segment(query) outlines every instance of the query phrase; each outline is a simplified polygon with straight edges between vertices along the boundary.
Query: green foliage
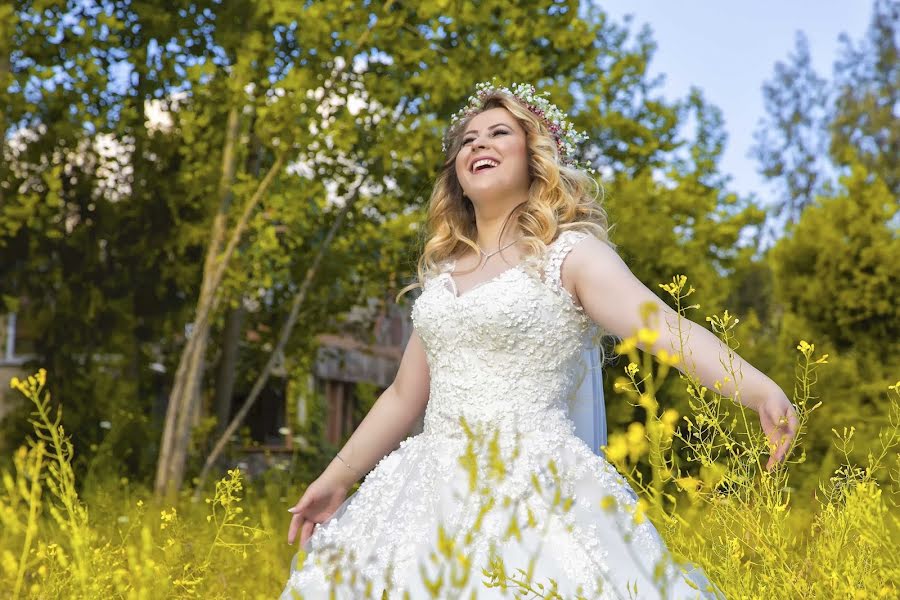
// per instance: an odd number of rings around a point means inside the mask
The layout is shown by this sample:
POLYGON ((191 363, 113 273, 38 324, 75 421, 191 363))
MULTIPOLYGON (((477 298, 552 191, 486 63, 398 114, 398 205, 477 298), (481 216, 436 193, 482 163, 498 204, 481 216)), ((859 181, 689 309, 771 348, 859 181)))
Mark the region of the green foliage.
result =
MULTIPOLYGON (((838 457, 829 443, 831 424, 857 420, 861 435, 875 436, 888 420, 881 393, 892 381, 900 365, 900 312, 896 300, 900 287, 900 277, 892 266, 900 261, 900 241, 896 228, 897 208, 885 184, 857 165, 849 176, 841 179, 845 188, 832 197, 820 197, 817 203, 807 208, 796 225, 771 250, 768 259, 773 275, 774 294, 781 302, 776 347, 780 348, 804 338, 817 337, 831 357, 832 368, 822 376, 824 410, 821 420, 811 425, 810 452, 822 458, 818 465, 807 465, 811 482, 834 468, 838 457)), ((772 363, 773 376, 781 380, 788 379, 790 371, 782 356, 776 354, 772 363)), ((857 462, 864 459, 864 452, 860 451, 852 456, 857 462)))
MULTIPOLYGON (((782 192, 775 205, 793 221, 783 232, 780 224, 770 223, 777 237, 772 248, 761 256, 761 261, 743 266, 736 272, 729 302, 743 317, 753 310, 754 328, 738 334, 747 358, 781 384, 790 383, 793 367, 785 352, 802 339, 815 339, 830 356, 831 366, 820 378, 824 404, 820 419, 810 424, 810 453, 821 458, 818 463, 798 466, 808 484, 830 473, 839 458, 830 444, 830 424, 858 420, 865 436, 874 436, 888 420, 881 394, 895 376, 900 360, 896 298, 900 289, 894 266, 900 256, 897 235, 897 125, 892 113, 897 103, 897 3, 893 0, 873 0, 872 20, 864 38, 855 44, 845 34, 830 83, 814 73, 804 37, 798 36, 797 49, 786 65, 777 62, 773 81, 765 86, 767 119, 761 123, 756 151, 764 175, 779 186, 782 192), (839 181, 829 180, 834 172, 839 181)), ((862 461, 865 454, 857 451, 852 459, 862 461)))
POLYGON ((866 170, 877 174, 884 181, 894 198, 900 197, 900 122, 896 114, 900 84, 900 45, 898 39, 900 24, 900 4, 895 0, 873 0, 871 21, 865 36, 855 45, 846 35, 842 35, 842 54, 835 64, 835 77, 836 95, 834 115, 830 123, 831 143, 830 152, 837 165, 846 166, 861 163, 866 170))
MULTIPOLYGON (((147 495, 145 490, 134 491, 117 486, 112 472, 94 482, 107 493, 95 497, 91 510, 76 490, 72 445, 61 424, 61 413, 51 414, 50 393, 45 389, 46 373, 43 369, 23 382, 13 378, 12 386, 24 394, 33 407, 33 438, 16 452, 14 473, 4 471, 0 505, 0 517, 5 533, 0 550, 3 586, 13 592, 11 597, 94 598, 115 596, 133 598, 178 597, 207 597, 214 573, 233 573, 232 589, 240 581, 276 581, 281 573, 267 567, 254 566, 253 577, 240 566, 268 546, 271 553, 276 551, 266 530, 250 523, 242 503, 243 480, 240 471, 232 470, 217 483, 214 495, 206 500, 206 508, 186 503, 182 506, 154 506, 134 497, 147 495)), ((254 519, 261 519, 263 527, 272 525, 272 509, 259 502, 253 506, 254 519)), ((216 597, 225 597, 226 583, 216 597)))
POLYGON ((768 115, 755 132, 756 143, 751 151, 760 163, 760 172, 765 178, 778 184, 779 192, 774 204, 774 215, 795 222, 806 206, 812 203, 822 188, 825 175, 823 162, 827 159, 828 82, 817 74, 812 66, 808 40, 803 32, 796 32, 795 53, 789 56, 788 63, 776 62, 774 79, 762 85, 768 115))
POLYGON ((787 310, 802 315, 806 322, 837 351, 860 349, 883 351, 887 358, 897 357, 900 350, 900 306, 896 301, 900 286, 900 275, 895 267, 900 263, 900 239, 895 221, 899 213, 894 198, 881 180, 872 177, 861 165, 857 165, 851 174, 842 180, 844 190, 832 197, 820 197, 819 202, 804 212, 799 223, 773 248, 771 256, 776 293, 787 310))

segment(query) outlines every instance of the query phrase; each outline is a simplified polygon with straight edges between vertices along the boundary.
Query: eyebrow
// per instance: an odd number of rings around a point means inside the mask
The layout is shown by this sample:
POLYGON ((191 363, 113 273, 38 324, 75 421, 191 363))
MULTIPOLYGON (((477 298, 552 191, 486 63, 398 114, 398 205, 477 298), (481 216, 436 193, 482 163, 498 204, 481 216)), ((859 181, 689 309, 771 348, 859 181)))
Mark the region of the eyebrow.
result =
MULTIPOLYGON (((489 131, 499 126, 509 126, 508 124, 501 122, 502 123, 497 123, 488 127, 489 131)), ((473 129, 469 129, 463 134, 464 136, 469 134, 470 133, 477 133, 478 130, 473 129)))

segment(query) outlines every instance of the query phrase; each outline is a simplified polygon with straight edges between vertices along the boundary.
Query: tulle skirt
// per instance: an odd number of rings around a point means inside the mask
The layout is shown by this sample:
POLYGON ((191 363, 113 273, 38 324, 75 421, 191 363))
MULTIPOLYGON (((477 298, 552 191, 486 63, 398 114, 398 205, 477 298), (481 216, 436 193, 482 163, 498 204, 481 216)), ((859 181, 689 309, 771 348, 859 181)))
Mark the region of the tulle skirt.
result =
POLYGON ((657 599, 725 598, 697 566, 675 563, 658 531, 647 518, 634 519, 637 495, 615 468, 577 437, 543 434, 539 431, 509 435, 480 429, 477 438, 422 433, 408 438, 378 463, 361 484, 326 522, 319 524, 294 561, 281 599, 442 598, 516 598, 516 592, 529 587, 547 596, 551 588, 563 598, 612 599, 626 598, 657 599))

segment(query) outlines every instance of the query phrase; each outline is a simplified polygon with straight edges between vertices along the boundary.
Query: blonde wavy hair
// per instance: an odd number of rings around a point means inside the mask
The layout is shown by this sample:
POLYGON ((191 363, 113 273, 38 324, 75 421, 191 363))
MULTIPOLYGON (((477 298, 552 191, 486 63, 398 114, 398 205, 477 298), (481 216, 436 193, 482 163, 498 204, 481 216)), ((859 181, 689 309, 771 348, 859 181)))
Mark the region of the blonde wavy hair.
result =
POLYGON ((565 229, 578 229, 587 231, 614 249, 615 245, 610 240, 607 214, 601 203, 606 195, 602 185, 585 171, 561 164, 555 140, 543 121, 513 97, 499 90, 493 90, 487 94, 480 109, 454 126, 447 142, 447 153, 430 197, 424 231, 424 248, 417 262, 417 280, 399 291, 396 298, 398 302, 406 292, 424 286, 426 279, 438 273, 441 264, 449 258, 461 256, 467 246, 478 253, 474 206, 464 194, 455 169, 456 157, 462 146, 467 123, 480 112, 499 107, 507 109, 525 131, 528 166, 531 182, 527 200, 514 208, 504 221, 500 236, 514 217, 523 234, 523 260, 544 255, 549 244, 565 229))

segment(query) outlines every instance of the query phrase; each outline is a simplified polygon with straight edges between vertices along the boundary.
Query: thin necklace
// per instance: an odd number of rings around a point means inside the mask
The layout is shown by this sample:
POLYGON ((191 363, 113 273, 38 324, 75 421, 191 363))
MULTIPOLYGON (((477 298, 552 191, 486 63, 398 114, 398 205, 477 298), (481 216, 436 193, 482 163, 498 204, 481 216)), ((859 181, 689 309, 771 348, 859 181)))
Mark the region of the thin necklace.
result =
POLYGON ((484 268, 488 259, 492 256, 498 253, 512 245, 516 243, 525 237, 524 235, 519 238, 495 251, 488 254, 479 248, 479 251, 484 258, 480 268, 484 268))

